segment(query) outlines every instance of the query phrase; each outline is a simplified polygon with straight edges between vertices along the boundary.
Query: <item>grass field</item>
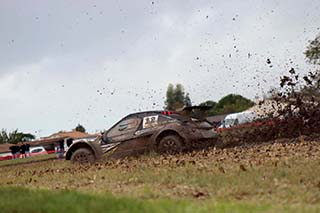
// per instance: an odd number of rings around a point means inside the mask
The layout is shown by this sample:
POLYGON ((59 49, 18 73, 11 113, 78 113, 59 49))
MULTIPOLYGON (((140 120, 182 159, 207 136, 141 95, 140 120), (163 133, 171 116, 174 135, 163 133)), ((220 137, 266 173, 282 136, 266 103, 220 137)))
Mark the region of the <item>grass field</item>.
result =
POLYGON ((50 159, 52 159, 56 158, 56 155, 54 154, 50 154, 46 155, 41 155, 25 158, 21 158, 12 160, 8 160, 0 161, 0 167, 4 166, 13 165, 28 163, 35 161, 42 161, 50 159))
POLYGON ((177 212, 188 212, 192 213, 201 212, 291 212, 316 212, 320 210, 319 207, 309 207, 301 205, 289 206, 291 205, 279 205, 257 204, 241 202, 194 201, 182 200, 158 199, 157 200, 151 199, 141 199, 124 197, 119 198, 109 194, 97 195, 85 194, 74 191, 69 191, 65 190, 59 191, 33 190, 22 188, 0 188, 0 192, 2 195, 0 202, 0 207, 3 212, 138 212, 177 212), (24 205, 18 205, 22 203, 24 205))
POLYGON ((220 150, 216 149, 173 156, 143 156, 139 158, 130 158, 119 160, 98 162, 94 165, 76 166, 62 160, 40 162, 27 164, 1 167, 0 180, 1 208, 7 211, 22 211, 19 206, 14 206, 13 202, 27 197, 30 203, 29 212, 38 211, 56 212, 54 210, 84 212, 90 209, 94 212, 105 210, 115 211, 146 212, 212 212, 212 210, 219 212, 231 211, 236 212, 260 211, 267 212, 320 212, 320 142, 282 143, 267 144, 246 148, 235 148, 220 150))

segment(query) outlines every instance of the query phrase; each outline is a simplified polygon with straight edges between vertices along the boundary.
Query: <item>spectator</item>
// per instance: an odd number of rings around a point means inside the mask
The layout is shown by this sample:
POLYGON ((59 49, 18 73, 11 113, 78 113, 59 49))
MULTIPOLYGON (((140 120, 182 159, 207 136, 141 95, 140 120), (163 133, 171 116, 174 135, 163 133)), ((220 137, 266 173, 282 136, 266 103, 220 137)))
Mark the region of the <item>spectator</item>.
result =
POLYGON ((12 146, 9 148, 13 151, 11 153, 13 154, 12 158, 14 159, 18 158, 20 149, 20 147, 16 145, 12 146))
POLYGON ((67 146, 70 147, 73 142, 73 139, 72 138, 68 138, 66 141, 67 146))
POLYGON ((60 145, 56 148, 56 152, 57 158, 63 158, 64 150, 64 141, 60 141, 59 144, 60 145))
POLYGON ((26 150, 25 153, 26 157, 30 157, 31 156, 30 153, 30 144, 26 143, 25 146, 26 146, 26 150))
POLYGON ((64 153, 64 141, 60 141, 59 146, 61 154, 62 153, 64 153))
POLYGON ((16 150, 15 146, 10 146, 9 148, 11 152, 12 156, 12 159, 15 159, 16 157, 16 150))
POLYGON ((23 141, 21 147, 20 145, 20 150, 21 158, 25 158, 26 157, 25 154, 26 150, 26 146, 24 142, 23 141))

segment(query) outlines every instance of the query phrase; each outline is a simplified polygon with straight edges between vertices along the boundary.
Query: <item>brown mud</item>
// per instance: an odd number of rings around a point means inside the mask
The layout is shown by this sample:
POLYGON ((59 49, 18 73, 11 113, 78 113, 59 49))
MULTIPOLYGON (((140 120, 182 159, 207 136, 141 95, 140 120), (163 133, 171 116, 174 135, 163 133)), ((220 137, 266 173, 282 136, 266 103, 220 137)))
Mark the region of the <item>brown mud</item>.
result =
POLYGON ((273 203, 283 202, 296 204, 297 202, 311 204, 319 203, 319 196, 320 182, 317 170, 320 158, 320 139, 314 139, 306 137, 301 137, 293 139, 280 139, 250 146, 242 146, 220 149, 212 147, 204 150, 172 155, 146 155, 138 157, 127 157, 120 159, 111 159, 100 161, 90 165, 76 165, 61 161, 34 162, 28 165, 17 165, 13 167, 2 168, 0 185, 13 186, 23 186, 27 187, 57 190, 63 189, 68 190, 76 190, 93 193, 106 192, 116 195, 146 198, 172 198, 203 199, 241 200, 253 202, 264 200, 273 203), (291 196, 293 192, 304 196, 291 196))
MULTIPOLYGON (((226 166, 230 163, 239 164, 239 170, 244 171, 252 167, 273 163, 275 167, 278 162, 283 162, 295 158, 302 158, 310 160, 320 160, 320 135, 315 135, 311 137, 302 136, 298 138, 290 139, 279 139, 259 144, 226 148, 219 148, 212 147, 205 150, 182 153, 174 155, 164 155, 133 157, 125 157, 121 159, 114 159, 102 160, 92 164, 68 164, 70 165, 59 168, 41 167, 45 162, 33 162, 28 165, 16 165, 18 169, 16 175, 20 175, 23 173, 31 173, 32 176, 39 177, 46 173, 53 174, 62 173, 74 174, 81 173, 92 170, 111 169, 121 169, 129 171, 141 167, 148 168, 166 166, 173 168, 190 165, 197 165, 199 169, 213 169, 212 164, 214 164, 221 173, 226 173, 227 168, 222 167, 222 165, 226 166), (39 167, 33 167, 39 164, 39 167)), ((59 164, 53 163, 59 166, 59 164)))
POLYGON ((259 121, 259 125, 249 125, 243 128, 231 128, 230 131, 226 131, 219 134, 217 146, 221 148, 227 147, 244 146, 252 144, 257 144, 269 141, 271 142, 277 139, 284 139, 282 138, 292 139, 300 137, 318 137, 314 135, 319 134, 320 126, 320 72, 313 73, 309 72, 309 74, 300 78, 293 68, 289 72, 289 76, 283 76, 280 81, 280 87, 277 93, 271 100, 273 100, 273 104, 272 108, 276 110, 268 114, 263 120, 259 121))

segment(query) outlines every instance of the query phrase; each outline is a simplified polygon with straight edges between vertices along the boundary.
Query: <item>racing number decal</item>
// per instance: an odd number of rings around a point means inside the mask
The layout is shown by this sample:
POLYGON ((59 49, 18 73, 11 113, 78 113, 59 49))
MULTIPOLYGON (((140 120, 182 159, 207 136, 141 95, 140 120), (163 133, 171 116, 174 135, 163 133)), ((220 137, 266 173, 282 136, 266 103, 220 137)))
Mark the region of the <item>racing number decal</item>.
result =
POLYGON ((144 117, 143 122, 143 128, 149 128, 157 124, 158 122, 158 117, 159 117, 157 114, 156 116, 152 116, 144 117))

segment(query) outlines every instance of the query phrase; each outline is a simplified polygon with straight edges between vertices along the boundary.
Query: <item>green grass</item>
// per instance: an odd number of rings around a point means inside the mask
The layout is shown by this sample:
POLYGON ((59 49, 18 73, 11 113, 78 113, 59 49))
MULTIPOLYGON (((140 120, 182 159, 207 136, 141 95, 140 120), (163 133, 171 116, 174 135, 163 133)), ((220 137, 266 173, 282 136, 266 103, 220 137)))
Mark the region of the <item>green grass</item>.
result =
POLYGON ((29 162, 45 160, 49 159, 53 159, 57 157, 56 156, 55 154, 49 154, 47 155, 42 155, 36 156, 25 158, 21 158, 12 160, 8 160, 0 161, 0 167, 3 166, 19 164, 29 163, 29 162))
MULTIPOLYGON (((21 199, 27 199, 30 204, 30 212, 42 212, 42 206, 39 207, 37 203, 43 203, 50 211, 55 212, 54 208, 64 208, 56 212, 67 211, 83 211, 92 209, 99 212, 110 207, 110 211, 129 211, 137 209, 141 212, 145 211, 166 212, 210 212, 214 210, 218 212, 230 211, 235 212, 261 211, 274 212, 320 212, 320 142, 282 145, 284 144, 269 144, 246 149, 240 148, 221 150, 215 150, 170 156, 159 156, 155 155, 111 161, 107 160, 92 165, 76 166, 67 161, 59 160, 36 162, 0 167, 0 199, 1 207, 6 206, 14 208, 12 202, 21 199), (58 203, 64 204, 57 207, 58 203)), ((11 208, 3 212, 14 211, 11 208)), ((14 210, 20 211, 19 205, 14 210)))
POLYGON ((319 208, 306 208, 299 206, 295 208, 284 206, 242 203, 233 202, 234 203, 200 202, 197 203, 193 201, 161 199, 157 200, 145 200, 130 198, 118 198, 109 194, 99 195, 90 195, 72 191, 59 191, 33 190, 14 187, 16 188, 0 188, 1 199, 0 202, 0 208, 2 212, 24 212, 22 213, 31 212, 130 212, 134 213, 149 212, 173 212, 177 213, 182 212, 188 212, 192 213, 201 212, 279 212, 294 211, 292 210, 303 212, 319 211, 319 208))

